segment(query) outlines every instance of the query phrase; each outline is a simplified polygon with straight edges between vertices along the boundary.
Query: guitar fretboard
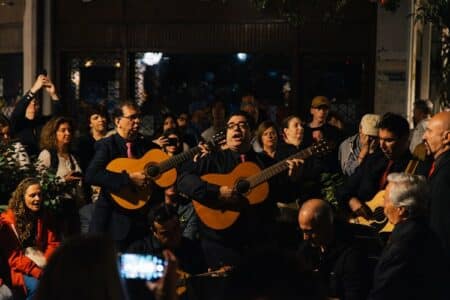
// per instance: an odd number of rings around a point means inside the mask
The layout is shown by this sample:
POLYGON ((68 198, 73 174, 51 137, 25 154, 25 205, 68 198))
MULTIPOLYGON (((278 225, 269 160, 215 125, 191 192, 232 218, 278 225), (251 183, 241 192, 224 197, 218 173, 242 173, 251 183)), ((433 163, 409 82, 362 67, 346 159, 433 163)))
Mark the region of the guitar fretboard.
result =
POLYGON ((201 152, 201 148, 198 146, 192 148, 187 151, 180 153, 158 164, 159 169, 161 174, 177 166, 190 159, 191 159, 197 154, 201 152))
POLYGON ((274 176, 288 169, 288 165, 286 161, 292 159, 305 159, 313 154, 312 147, 307 148, 298 152, 279 162, 265 169, 259 173, 251 176, 246 179, 250 184, 250 189, 268 180, 274 176))

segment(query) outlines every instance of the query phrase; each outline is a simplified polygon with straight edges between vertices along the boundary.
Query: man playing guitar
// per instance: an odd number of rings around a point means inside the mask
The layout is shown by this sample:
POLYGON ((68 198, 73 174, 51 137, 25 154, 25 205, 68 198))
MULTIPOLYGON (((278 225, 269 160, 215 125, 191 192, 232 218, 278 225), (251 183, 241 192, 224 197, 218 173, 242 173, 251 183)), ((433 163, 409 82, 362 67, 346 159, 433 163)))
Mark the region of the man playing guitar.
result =
POLYGON ((126 186, 133 185, 139 187, 143 187, 147 185, 148 181, 144 171, 128 173, 124 172, 119 173, 109 171, 105 168, 113 159, 121 157, 138 158, 145 154, 149 149, 158 147, 149 141, 148 141, 138 134, 141 122, 140 117, 140 112, 138 106, 132 102, 123 102, 114 110, 114 123, 116 127, 116 134, 103 139, 97 142, 95 146, 95 154, 87 170, 85 179, 88 184, 100 186, 101 190, 98 200, 96 201, 92 219, 89 230, 90 232, 99 233, 107 233, 118 243, 119 249, 124 249, 133 241, 144 237, 146 230, 146 218, 144 213, 140 210, 134 211, 126 211, 114 203, 109 194, 111 192, 117 191, 126 186))
POLYGON ((383 190, 387 183, 387 176, 393 172, 404 172, 408 164, 412 157, 408 147, 409 143, 409 124, 402 116, 391 113, 387 113, 382 118, 379 124, 379 134, 378 134, 380 149, 369 155, 359 167, 353 175, 349 177, 346 183, 338 192, 338 198, 341 204, 350 208, 357 216, 361 216, 367 219, 371 219, 371 211, 364 203, 372 199, 379 190, 383 190))
MULTIPOLYGON (((265 167, 260 158, 253 150, 251 146, 251 134, 250 119, 245 112, 238 112, 230 116, 227 122, 226 143, 227 149, 209 154, 199 159, 194 163, 189 164, 178 178, 177 183, 178 192, 207 206, 225 210, 239 211, 240 215, 234 224, 222 230, 213 229, 201 224, 200 231, 202 238, 202 247, 205 254, 205 259, 208 267, 215 269, 225 265, 237 266, 245 254, 249 253, 253 247, 257 247, 272 240, 270 234, 273 230, 272 226, 274 221, 275 201, 271 201, 270 197, 260 204, 249 206, 246 198, 238 193, 230 186, 212 184, 202 180, 200 176, 211 173, 227 174, 243 161, 254 162, 262 168, 265 167)), ((289 180, 279 180, 286 177, 282 175, 273 178, 269 181, 271 193, 288 194, 286 187, 290 184, 289 180)), ((289 167, 288 176, 296 176, 301 161, 297 159, 287 161, 289 167)))

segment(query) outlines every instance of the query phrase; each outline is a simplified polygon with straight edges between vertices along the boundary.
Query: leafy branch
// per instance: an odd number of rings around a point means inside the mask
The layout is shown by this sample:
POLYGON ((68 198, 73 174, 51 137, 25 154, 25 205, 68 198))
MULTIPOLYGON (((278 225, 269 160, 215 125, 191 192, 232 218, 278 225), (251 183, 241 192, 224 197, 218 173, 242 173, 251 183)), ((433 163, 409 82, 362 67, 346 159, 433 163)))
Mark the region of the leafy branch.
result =
POLYGON ((333 207, 338 208, 338 203, 336 195, 338 188, 344 184, 344 177, 339 173, 322 173, 321 176, 321 185, 322 187, 321 192, 324 200, 325 200, 330 203, 333 207))
POLYGON ((69 200, 76 186, 74 182, 67 182, 58 177, 50 171, 39 172, 33 164, 20 165, 17 159, 17 154, 13 145, 14 144, 8 144, 0 143, 0 204, 4 205, 8 203, 12 193, 23 179, 30 177, 38 178, 41 184, 41 189, 44 206, 54 213, 61 213, 65 201, 69 200))
MULTIPOLYGON (((318 15, 322 22, 331 22, 339 20, 341 17, 340 15, 344 8, 350 4, 352 0, 276 0, 251 0, 258 11, 265 12, 276 12, 278 16, 284 19, 293 26, 300 26, 306 22, 309 15, 318 15)), ((400 6, 400 0, 377 0, 380 6, 389 11, 394 11, 400 6)), ((353 0, 354 1, 362 1, 360 0, 353 0)))
POLYGON ((440 34, 441 42, 441 47, 438 70, 441 75, 441 80, 439 83, 439 94, 441 106, 446 107, 450 106, 450 31, 449 33, 450 25, 450 0, 421 0, 417 8, 415 17, 417 22, 419 21, 425 24, 430 23, 435 26, 440 34))

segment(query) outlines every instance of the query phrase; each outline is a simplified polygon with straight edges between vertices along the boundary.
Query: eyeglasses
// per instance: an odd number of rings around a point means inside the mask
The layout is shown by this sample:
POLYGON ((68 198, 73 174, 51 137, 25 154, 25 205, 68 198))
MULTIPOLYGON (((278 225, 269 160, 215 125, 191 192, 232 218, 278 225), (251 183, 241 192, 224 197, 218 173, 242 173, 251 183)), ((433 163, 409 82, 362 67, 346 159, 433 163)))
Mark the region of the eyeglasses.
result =
POLYGON ((247 122, 241 122, 237 123, 230 123, 226 125, 226 128, 230 130, 237 128, 240 129, 248 129, 249 125, 247 122))
POLYGON ((141 117, 141 114, 132 114, 134 115, 127 116, 123 116, 121 117, 126 118, 132 121, 138 119, 142 118, 141 117))

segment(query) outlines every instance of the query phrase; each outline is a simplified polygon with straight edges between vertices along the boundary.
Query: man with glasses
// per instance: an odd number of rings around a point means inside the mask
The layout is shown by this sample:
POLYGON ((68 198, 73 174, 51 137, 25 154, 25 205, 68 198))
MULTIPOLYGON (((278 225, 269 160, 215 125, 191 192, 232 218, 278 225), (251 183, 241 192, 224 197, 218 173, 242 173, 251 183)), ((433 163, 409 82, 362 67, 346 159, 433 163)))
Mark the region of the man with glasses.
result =
POLYGON ((221 230, 212 229, 201 223, 200 232, 206 263, 209 268, 216 269, 225 265, 236 266, 254 249, 271 242, 275 241, 276 237, 274 233, 274 214, 276 210, 275 202, 272 195, 284 195, 289 198, 288 191, 293 183, 285 177, 296 176, 301 160, 292 160, 287 162, 289 169, 288 174, 279 175, 270 180, 270 195, 265 201, 257 205, 248 205, 247 199, 236 192, 232 186, 221 186, 208 183, 201 179, 202 175, 211 173, 228 174, 239 164, 244 161, 249 161, 257 164, 263 169, 264 165, 257 153, 253 151, 250 142, 252 138, 248 115, 244 112, 238 112, 231 115, 226 123, 227 130, 226 135, 226 150, 217 151, 200 158, 196 162, 184 166, 184 172, 178 177, 177 186, 178 192, 209 207, 225 207, 229 210, 237 210, 241 213, 235 223, 228 228, 221 230))
POLYGON ((133 241, 143 238, 146 232, 146 221, 145 214, 141 210, 146 211, 146 206, 138 211, 126 211, 114 203, 109 194, 111 192, 116 192, 126 186, 133 185, 140 187, 145 187, 148 183, 147 178, 143 171, 127 173, 128 172, 117 173, 106 170, 106 166, 114 159, 119 157, 138 158, 143 156, 149 149, 158 147, 148 140, 139 135, 139 130, 141 121, 139 107, 133 102, 127 101, 120 104, 113 112, 113 118, 117 133, 98 141, 95 146, 95 154, 87 169, 85 179, 88 184, 92 185, 101 186, 101 191, 99 197, 95 204, 93 215, 90 226, 89 231, 95 233, 108 233, 118 244, 119 249, 125 249, 133 241))

